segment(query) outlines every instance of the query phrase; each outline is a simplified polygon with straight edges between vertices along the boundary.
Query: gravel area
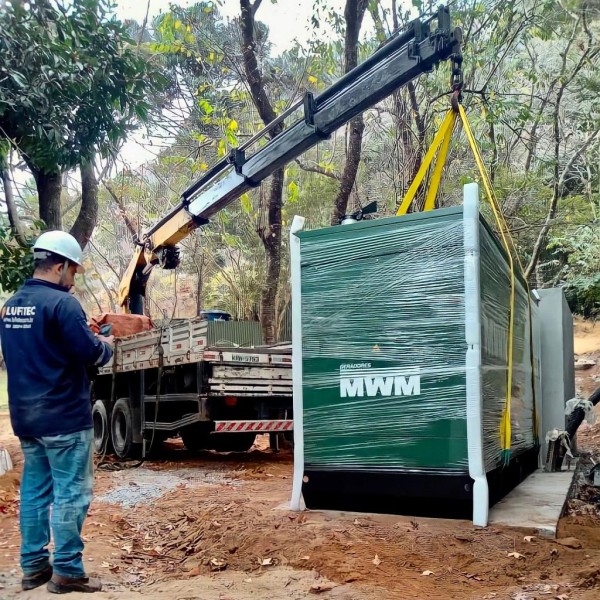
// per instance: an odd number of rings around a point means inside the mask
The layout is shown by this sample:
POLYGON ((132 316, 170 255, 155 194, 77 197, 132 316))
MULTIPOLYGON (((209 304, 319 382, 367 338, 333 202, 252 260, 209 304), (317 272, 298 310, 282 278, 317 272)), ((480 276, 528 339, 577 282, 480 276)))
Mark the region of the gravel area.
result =
POLYGON ((95 497, 96 502, 119 505, 128 508, 138 505, 148 504, 172 490, 178 487, 194 487, 216 485, 241 486, 243 481, 232 479, 216 471, 197 469, 183 469, 175 471, 163 472, 142 468, 129 471, 112 472, 111 477, 117 487, 108 492, 95 497))

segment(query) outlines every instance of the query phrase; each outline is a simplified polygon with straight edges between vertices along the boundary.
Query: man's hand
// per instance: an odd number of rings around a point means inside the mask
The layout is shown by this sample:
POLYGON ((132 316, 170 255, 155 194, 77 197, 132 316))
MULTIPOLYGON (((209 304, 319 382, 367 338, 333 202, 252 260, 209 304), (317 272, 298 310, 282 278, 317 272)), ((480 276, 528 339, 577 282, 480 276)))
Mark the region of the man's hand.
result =
POLYGON ((114 337, 113 335, 107 336, 97 335, 98 339, 103 342, 107 344, 112 348, 114 345, 114 337))

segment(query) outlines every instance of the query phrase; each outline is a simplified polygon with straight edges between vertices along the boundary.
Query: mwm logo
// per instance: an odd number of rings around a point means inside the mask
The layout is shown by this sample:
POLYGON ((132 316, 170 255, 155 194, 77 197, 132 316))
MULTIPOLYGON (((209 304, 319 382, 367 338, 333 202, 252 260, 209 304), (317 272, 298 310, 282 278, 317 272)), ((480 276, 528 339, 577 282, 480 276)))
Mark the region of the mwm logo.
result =
POLYGON ((371 397, 409 396, 420 395, 421 389, 420 369, 416 368, 406 369, 393 369, 351 368, 356 365, 340 365, 340 398, 371 397))

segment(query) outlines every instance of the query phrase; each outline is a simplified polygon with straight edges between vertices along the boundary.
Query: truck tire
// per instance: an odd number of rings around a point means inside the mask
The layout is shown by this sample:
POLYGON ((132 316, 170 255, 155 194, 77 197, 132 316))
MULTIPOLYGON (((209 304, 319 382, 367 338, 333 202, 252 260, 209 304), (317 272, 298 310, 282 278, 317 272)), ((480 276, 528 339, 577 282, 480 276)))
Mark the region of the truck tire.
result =
POLYGON ((252 433, 219 433, 210 435, 209 440, 209 448, 221 452, 244 452, 249 450, 255 442, 256 434, 252 433))
POLYGON ((120 398, 116 402, 111 415, 111 439, 115 454, 120 458, 139 458, 141 454, 142 445, 133 442, 133 415, 129 399, 127 398, 120 398))
POLYGON ((102 455, 107 454, 111 454, 113 450, 111 442, 110 429, 110 424, 105 403, 101 400, 97 400, 92 407, 92 415, 94 435, 94 451, 98 454, 102 455))
POLYGON ((209 432, 205 424, 197 423, 183 428, 180 432, 180 436, 186 449, 192 452, 198 452, 209 448, 209 432))

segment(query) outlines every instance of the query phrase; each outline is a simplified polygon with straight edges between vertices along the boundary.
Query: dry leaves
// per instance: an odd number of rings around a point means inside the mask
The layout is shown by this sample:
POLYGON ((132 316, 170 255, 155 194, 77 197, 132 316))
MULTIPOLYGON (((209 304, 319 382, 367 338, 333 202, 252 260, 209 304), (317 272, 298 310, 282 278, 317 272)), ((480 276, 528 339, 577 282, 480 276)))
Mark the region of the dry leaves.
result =
POLYGON ((211 558, 210 563, 209 562, 211 571, 220 571, 224 570, 227 566, 227 562, 224 560, 219 559, 215 558, 211 558))

